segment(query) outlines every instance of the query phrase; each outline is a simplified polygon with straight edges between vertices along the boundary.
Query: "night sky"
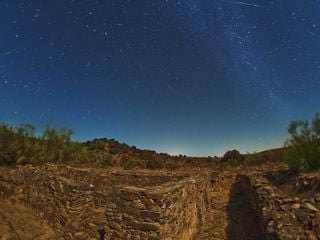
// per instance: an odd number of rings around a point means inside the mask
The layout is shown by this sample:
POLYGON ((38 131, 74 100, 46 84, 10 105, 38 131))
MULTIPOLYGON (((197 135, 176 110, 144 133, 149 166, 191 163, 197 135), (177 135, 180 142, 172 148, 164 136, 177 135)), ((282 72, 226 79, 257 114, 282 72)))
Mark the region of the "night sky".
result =
POLYGON ((223 154, 226 150, 236 148, 244 153, 281 146, 287 137, 286 129, 290 120, 310 118, 315 112, 320 111, 320 0, 314 0, 255 0, 232 1, 224 0, 29 0, 0 0, 0 121, 15 124, 30 122, 42 128, 47 122, 57 126, 67 126, 75 130, 75 139, 84 140, 100 137, 114 138, 138 147, 176 154, 211 156, 223 154))

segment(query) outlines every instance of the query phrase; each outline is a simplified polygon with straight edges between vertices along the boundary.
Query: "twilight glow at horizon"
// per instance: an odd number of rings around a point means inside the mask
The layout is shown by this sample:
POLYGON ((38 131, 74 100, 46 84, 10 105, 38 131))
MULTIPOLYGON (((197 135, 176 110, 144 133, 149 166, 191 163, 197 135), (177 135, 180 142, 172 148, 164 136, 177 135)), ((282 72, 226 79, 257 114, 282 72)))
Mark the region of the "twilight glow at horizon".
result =
POLYGON ((203 156, 223 154, 227 150, 235 148, 243 152, 261 150, 281 146, 287 137, 286 128, 291 120, 309 118, 320 111, 320 0, 269 1, 185 0, 113 0, 29 0, 1 0, 0 5, 0 120, 11 124, 32 123, 40 127, 48 124, 68 126, 74 130, 76 139, 81 140, 103 137, 114 138, 129 144, 162 152, 203 156))

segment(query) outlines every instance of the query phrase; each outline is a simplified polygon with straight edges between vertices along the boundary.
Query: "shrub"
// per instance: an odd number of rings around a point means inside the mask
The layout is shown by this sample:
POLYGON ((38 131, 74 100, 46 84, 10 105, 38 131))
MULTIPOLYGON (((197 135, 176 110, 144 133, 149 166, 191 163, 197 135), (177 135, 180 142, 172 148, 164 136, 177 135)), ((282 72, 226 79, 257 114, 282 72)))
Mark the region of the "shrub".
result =
POLYGON ((247 153, 244 157, 244 164, 251 166, 260 165, 264 163, 265 161, 261 155, 255 152, 251 153, 247 153))
POLYGON ((102 159, 101 164, 103 166, 113 166, 115 165, 115 161, 114 163, 112 156, 108 154, 109 155, 107 155, 102 159))
POLYGON ((163 168, 163 164, 159 161, 155 159, 149 159, 146 164, 146 167, 150 169, 158 169, 163 168))
POLYGON ((120 160, 120 165, 123 169, 127 170, 132 169, 137 166, 137 163, 134 161, 126 157, 124 157, 124 158, 120 160))
POLYGON ((287 161, 290 167, 295 170, 299 172, 309 171, 316 170, 320 169, 320 115, 316 113, 310 125, 309 120, 299 121, 293 121, 289 124, 288 131, 291 137, 286 143, 289 147, 289 151, 287 155, 287 161))
POLYGON ((71 140, 72 130, 65 128, 56 129, 46 126, 42 136, 35 137, 34 133, 36 129, 33 125, 27 124, 23 124, 18 127, 12 127, 6 124, 0 124, 0 165, 7 165, 31 163, 55 162, 76 161, 83 161, 87 156, 87 150, 79 143, 71 140))
POLYGON ((227 151, 222 158, 222 162, 235 163, 239 163, 243 162, 244 158, 239 151, 235 150, 231 150, 233 151, 227 151))

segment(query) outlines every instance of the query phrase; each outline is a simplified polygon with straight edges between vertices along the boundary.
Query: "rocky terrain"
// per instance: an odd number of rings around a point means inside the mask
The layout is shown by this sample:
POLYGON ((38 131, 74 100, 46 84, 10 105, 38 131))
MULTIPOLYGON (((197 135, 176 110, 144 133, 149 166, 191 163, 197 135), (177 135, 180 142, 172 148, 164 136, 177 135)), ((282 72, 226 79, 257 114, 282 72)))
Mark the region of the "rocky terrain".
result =
POLYGON ((181 155, 174 156, 166 153, 160 153, 150 150, 143 150, 134 146, 130 146, 124 143, 121 143, 116 140, 104 138, 85 142, 83 145, 88 149, 89 154, 90 164, 99 167, 121 167, 127 169, 138 168, 157 169, 166 168, 172 170, 182 168, 193 168, 197 167, 204 168, 210 168, 220 159, 217 157, 192 157, 181 155))
POLYGON ((237 240, 278 239, 282 240, 297 239, 315 240, 320 238, 320 174, 297 174, 284 165, 272 159, 281 157, 283 150, 276 150, 255 154, 254 159, 260 158, 259 164, 252 164, 251 156, 240 156, 237 151, 230 151, 221 159, 177 157, 162 155, 129 147, 121 152, 114 152, 109 144, 104 144, 102 149, 93 148, 96 154, 112 155, 113 162, 135 150, 136 158, 140 157, 141 164, 147 163, 141 156, 147 153, 159 158, 167 157, 167 161, 162 162, 162 167, 151 170, 138 165, 129 170, 125 170, 116 165, 112 167, 103 167, 98 164, 63 164, 51 163, 35 165, 0 167, 0 239, 92 239, 173 240, 237 240), (182 163, 176 163, 172 160, 180 159, 182 163))
POLYGON ((0 172, 0 233, 1 239, 241 239, 319 239, 319 219, 320 198, 318 193, 320 176, 316 174, 295 176, 283 165, 269 172, 270 166, 251 169, 214 171, 210 170, 192 171, 127 171, 52 164, 39 166, 1 167, 0 172))

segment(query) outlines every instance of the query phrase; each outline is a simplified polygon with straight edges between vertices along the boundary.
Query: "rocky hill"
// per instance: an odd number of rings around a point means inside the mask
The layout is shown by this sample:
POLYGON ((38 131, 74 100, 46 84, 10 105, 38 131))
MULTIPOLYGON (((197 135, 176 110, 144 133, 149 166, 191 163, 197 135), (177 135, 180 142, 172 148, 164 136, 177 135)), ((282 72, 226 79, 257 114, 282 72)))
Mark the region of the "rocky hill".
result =
POLYGON ((189 167, 191 168, 195 167, 213 167, 219 161, 219 157, 189 157, 184 155, 172 156, 166 153, 160 153, 150 150, 145 150, 139 149, 134 146, 130 146, 124 143, 121 143, 116 140, 104 138, 85 142, 84 145, 88 150, 89 156, 89 162, 97 166, 103 166, 122 167, 125 169, 139 168, 156 169, 166 168, 169 169, 173 169, 189 167))

